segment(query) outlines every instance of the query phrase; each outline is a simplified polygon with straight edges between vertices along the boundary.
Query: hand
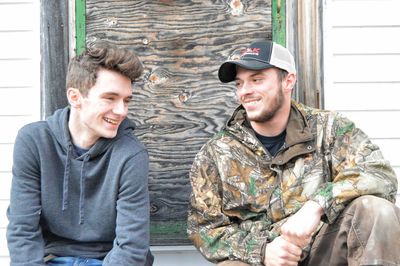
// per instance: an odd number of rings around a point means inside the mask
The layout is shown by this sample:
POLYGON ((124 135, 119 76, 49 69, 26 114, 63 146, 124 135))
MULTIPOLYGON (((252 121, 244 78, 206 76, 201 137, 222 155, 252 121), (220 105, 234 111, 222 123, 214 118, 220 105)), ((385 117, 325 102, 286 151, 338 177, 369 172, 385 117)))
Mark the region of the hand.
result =
POLYGON ((285 239, 280 235, 271 242, 266 245, 265 252, 264 265, 269 266, 297 266, 299 261, 301 257, 302 252, 301 248, 291 243, 285 239))
POLYGON ((293 244, 297 245, 298 247, 303 248, 309 244, 311 240, 312 236, 314 232, 317 228, 320 222, 323 211, 322 207, 317 203, 313 201, 307 201, 299 211, 292 216, 282 225, 281 230, 281 236, 285 239, 293 244))

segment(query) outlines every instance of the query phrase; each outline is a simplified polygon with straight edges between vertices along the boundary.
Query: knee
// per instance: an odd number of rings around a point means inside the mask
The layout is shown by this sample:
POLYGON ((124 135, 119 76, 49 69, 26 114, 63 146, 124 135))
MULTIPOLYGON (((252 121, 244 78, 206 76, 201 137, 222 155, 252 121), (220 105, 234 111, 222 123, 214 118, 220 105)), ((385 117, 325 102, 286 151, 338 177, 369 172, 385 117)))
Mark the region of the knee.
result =
POLYGON ((396 205, 385 199, 370 195, 365 195, 367 196, 362 196, 357 198, 352 201, 348 207, 350 211, 354 212, 355 216, 359 216, 356 214, 359 214, 365 217, 371 217, 369 218, 378 217, 384 220, 391 221, 399 223, 400 215, 400 210, 396 206, 396 205))

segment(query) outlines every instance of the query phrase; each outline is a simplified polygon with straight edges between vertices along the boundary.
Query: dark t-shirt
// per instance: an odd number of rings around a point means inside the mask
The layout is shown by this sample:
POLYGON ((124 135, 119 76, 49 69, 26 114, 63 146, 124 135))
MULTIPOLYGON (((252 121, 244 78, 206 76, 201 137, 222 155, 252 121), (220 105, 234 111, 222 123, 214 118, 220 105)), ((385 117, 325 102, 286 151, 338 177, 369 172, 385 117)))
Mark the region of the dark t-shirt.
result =
POLYGON ((264 146, 269 152, 272 156, 275 156, 284 143, 285 141, 286 134, 286 130, 283 131, 283 132, 276 136, 270 137, 264 136, 257 133, 256 132, 256 136, 264 146))

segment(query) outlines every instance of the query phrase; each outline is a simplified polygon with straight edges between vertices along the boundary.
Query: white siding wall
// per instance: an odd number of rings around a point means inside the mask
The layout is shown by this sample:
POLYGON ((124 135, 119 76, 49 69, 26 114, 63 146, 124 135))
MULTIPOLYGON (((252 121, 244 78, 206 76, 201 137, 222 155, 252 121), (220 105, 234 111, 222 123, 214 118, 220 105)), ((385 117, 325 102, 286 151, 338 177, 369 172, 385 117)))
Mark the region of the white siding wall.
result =
POLYGON ((6 212, 9 200, 9 194, 11 179, 12 156, 13 144, 17 132, 20 127, 25 124, 32 121, 38 120, 40 115, 40 89, 39 85, 40 81, 40 34, 39 30, 40 24, 40 2, 33 0, 29 1, 15 0, 0 0, 0 118, 0 124, 2 125, 0 133, 0 229, 0 265, 8 265, 8 251, 5 236, 5 229, 7 225, 6 212))
MULTIPOLYGON (((325 88, 324 92, 325 108, 340 111, 352 120, 370 136, 372 140, 380 146, 384 154, 385 158, 389 160, 400 179, 400 159, 398 155, 400 148, 400 73, 399 65, 400 59, 400 17, 398 13, 400 9, 400 0, 326 0, 324 14, 325 23, 324 34, 325 88)), ((400 200, 396 203, 400 206, 400 200)))

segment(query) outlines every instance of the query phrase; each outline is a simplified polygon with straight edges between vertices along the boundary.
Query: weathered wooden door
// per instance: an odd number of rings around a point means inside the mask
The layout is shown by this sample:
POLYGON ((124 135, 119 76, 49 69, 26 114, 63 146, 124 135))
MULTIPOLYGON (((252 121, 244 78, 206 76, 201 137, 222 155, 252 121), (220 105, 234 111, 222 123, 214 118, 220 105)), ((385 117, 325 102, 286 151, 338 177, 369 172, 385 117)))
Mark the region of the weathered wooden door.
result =
POLYGON ((136 134, 147 147, 150 155, 151 229, 151 243, 155 245, 188 243, 186 232, 186 222, 188 201, 190 190, 188 175, 194 156, 205 142, 222 127, 237 104, 233 86, 220 83, 217 76, 218 67, 232 51, 259 38, 272 39, 271 14, 271 0, 144 0, 140 1, 128 0, 86 0, 86 41, 104 39, 137 52, 145 67, 144 77, 134 85, 134 97, 129 109, 129 118, 136 122, 137 126, 136 134))

